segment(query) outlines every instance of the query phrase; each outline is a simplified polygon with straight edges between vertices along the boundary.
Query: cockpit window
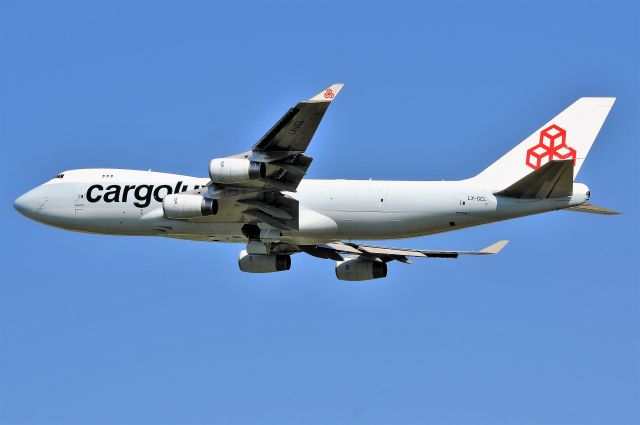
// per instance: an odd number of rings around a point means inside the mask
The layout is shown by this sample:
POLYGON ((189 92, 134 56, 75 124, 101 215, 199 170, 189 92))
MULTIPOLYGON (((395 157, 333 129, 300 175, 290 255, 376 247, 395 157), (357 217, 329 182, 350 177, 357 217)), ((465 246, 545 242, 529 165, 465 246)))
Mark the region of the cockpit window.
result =
POLYGON ((64 177, 64 174, 59 174, 54 178, 58 178, 60 179, 64 177))

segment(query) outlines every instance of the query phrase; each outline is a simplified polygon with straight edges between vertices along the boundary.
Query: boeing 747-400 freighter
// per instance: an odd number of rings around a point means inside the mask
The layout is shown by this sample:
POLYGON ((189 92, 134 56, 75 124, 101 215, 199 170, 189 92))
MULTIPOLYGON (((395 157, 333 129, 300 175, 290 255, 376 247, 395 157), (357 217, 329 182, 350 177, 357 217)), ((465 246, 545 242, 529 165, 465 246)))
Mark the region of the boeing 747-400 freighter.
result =
POLYGON ((239 269, 245 272, 260 273, 290 270, 292 254, 303 252, 319 258, 334 260, 337 279, 355 281, 380 278, 387 276, 387 263, 393 260, 409 264, 411 257, 455 258, 462 254, 481 255, 498 253, 507 243, 504 239, 478 251, 454 251, 407 249, 365 245, 353 241, 406 238, 432 234, 560 209, 606 214, 616 212, 588 204, 590 193, 587 185, 573 182, 616 99, 603 97, 580 98, 479 174, 465 181, 303 180, 313 159, 304 153, 328 107, 342 89, 343 84, 334 84, 313 97, 294 106, 248 151, 228 157, 212 159, 209 164, 208 179, 156 172, 118 169, 81 169, 62 172, 49 181, 25 193, 15 201, 15 208, 25 216, 45 224, 69 230, 102 234, 159 236, 200 241, 241 243, 247 245, 238 256, 239 269))

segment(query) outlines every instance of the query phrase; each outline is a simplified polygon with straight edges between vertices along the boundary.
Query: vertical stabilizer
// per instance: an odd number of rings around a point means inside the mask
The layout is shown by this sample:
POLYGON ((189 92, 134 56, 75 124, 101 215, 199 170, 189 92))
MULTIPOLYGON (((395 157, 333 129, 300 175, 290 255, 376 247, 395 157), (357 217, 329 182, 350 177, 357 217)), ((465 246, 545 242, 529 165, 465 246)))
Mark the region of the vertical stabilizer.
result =
POLYGON ((558 115, 537 130, 526 139, 472 179, 496 189, 503 189, 514 183, 553 160, 566 160, 570 159, 574 161, 573 178, 577 175, 591 147, 615 101, 614 97, 584 97, 579 99, 558 115))

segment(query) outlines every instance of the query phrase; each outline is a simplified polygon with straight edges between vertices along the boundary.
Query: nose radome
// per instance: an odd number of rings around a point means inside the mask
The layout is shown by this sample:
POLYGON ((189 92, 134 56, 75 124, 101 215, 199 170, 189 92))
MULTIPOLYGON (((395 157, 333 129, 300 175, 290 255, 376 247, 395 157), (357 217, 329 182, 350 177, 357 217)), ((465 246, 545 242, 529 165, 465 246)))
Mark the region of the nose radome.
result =
POLYGON ((26 194, 24 194, 20 196, 14 201, 14 208, 19 212, 24 215, 27 209, 27 199, 26 194))
POLYGON ((42 200, 36 188, 32 190, 27 192, 19 197, 14 201, 14 208, 19 212, 27 217, 31 217, 35 214, 38 209, 42 204, 42 200))

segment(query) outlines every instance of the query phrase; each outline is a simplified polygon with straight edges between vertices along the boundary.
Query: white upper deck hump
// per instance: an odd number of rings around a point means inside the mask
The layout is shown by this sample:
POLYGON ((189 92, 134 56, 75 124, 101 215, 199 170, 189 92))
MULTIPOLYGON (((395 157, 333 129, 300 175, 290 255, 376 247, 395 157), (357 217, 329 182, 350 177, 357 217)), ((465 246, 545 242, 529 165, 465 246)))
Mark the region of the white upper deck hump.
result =
POLYGON ((197 180, 199 184, 204 184, 208 182, 208 178, 204 178, 175 174, 141 170, 120 169, 106 168, 96 168, 92 169, 81 169, 69 170, 62 172, 46 183, 50 184, 69 182, 88 182, 103 183, 107 184, 111 182, 118 183, 136 182, 152 184, 162 182, 183 180, 184 181, 192 181, 197 180))

